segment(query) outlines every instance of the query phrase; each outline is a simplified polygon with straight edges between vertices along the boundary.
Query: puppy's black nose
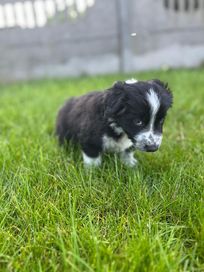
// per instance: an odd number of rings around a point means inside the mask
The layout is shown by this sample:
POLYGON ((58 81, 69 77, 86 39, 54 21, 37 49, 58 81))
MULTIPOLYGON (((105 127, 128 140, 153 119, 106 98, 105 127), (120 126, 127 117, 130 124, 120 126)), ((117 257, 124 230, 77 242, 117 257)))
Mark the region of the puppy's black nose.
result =
POLYGON ((154 152, 158 150, 158 145, 154 144, 152 145, 146 145, 145 147, 145 151, 148 152, 154 152))

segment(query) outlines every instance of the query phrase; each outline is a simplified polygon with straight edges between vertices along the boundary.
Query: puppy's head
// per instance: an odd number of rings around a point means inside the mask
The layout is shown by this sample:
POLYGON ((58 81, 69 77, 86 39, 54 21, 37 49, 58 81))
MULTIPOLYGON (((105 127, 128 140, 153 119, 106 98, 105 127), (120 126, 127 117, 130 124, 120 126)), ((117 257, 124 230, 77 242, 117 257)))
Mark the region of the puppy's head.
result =
POLYGON ((131 140, 136 148, 143 151, 152 152, 156 151, 160 147, 162 140, 162 131, 165 117, 169 108, 171 107, 173 98, 172 94, 167 85, 159 80, 155 79, 156 80, 144 81, 136 81, 116 82, 108 94, 106 102, 105 115, 110 127, 117 133, 126 133, 131 140))

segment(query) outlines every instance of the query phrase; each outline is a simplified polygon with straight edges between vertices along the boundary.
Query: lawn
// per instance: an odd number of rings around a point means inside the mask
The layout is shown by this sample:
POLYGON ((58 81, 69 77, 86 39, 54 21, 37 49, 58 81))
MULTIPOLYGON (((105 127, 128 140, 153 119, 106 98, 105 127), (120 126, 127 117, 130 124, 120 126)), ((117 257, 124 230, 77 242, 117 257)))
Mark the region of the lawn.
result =
POLYGON ((59 147, 54 135, 54 129, 57 110, 69 96, 82 94, 94 89, 102 89, 108 87, 116 80, 134 76, 117 75, 94 77, 83 77, 79 79, 47 80, 6 85, 0 85, 0 161, 1 167, 0 180, 0 271, 157 271, 204 271, 204 111, 204 69, 191 70, 161 71, 134 74, 137 79, 159 78, 168 82, 174 94, 174 106, 169 112, 165 125, 163 144, 159 151, 153 154, 135 152, 140 164, 135 170, 124 167, 114 155, 105 155, 101 168, 88 171, 84 169, 80 152, 70 146, 67 152, 59 147))

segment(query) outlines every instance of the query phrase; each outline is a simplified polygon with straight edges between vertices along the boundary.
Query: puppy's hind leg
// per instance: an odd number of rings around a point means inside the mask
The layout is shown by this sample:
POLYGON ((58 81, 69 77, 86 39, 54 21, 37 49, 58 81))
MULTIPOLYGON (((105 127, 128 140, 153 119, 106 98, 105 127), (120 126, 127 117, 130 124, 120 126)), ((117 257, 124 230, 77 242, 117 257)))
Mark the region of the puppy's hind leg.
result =
POLYGON ((98 155, 100 156, 94 158, 90 157, 83 152, 82 153, 85 167, 96 167, 101 165, 101 155, 98 155))
POLYGON ((82 148, 82 154, 85 167, 96 167, 100 165, 101 165, 101 156, 99 148, 96 147, 92 145, 87 145, 82 148))

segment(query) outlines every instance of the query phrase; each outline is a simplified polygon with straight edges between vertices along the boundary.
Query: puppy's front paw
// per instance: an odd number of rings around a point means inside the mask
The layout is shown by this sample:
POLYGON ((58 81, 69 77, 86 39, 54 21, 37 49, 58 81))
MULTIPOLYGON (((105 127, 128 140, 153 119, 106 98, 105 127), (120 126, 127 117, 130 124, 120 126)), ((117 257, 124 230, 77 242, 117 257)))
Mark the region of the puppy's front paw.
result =
POLYGON ((121 159, 124 164, 129 167, 134 167, 136 166, 138 162, 134 157, 134 153, 132 152, 124 152, 122 153, 121 154, 121 159))
POLYGON ((135 158, 131 158, 133 159, 127 160, 125 164, 130 167, 134 167, 137 166, 138 162, 135 158))

